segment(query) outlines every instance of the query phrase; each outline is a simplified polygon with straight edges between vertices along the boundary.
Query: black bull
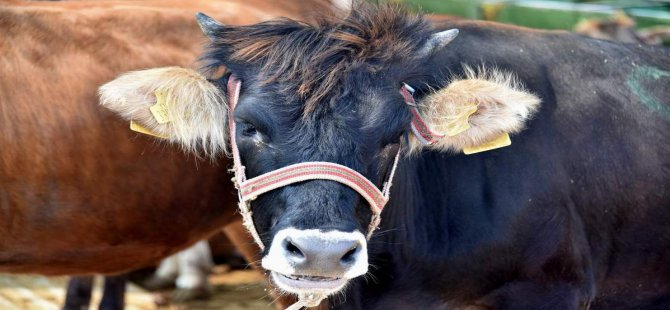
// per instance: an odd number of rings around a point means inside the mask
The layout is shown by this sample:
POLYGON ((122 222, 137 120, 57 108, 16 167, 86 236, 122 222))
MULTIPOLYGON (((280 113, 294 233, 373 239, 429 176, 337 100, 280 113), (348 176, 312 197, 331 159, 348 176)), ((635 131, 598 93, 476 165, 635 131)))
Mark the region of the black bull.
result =
MULTIPOLYGON (((512 136, 512 146, 473 155, 449 154, 427 151, 402 159, 389 202, 382 216, 381 231, 369 243, 370 277, 356 277, 347 288, 346 302, 334 296, 332 305, 345 309, 407 309, 420 306, 431 308, 560 309, 670 308, 670 129, 670 51, 664 48, 609 43, 562 32, 544 32, 478 22, 455 22, 445 26, 461 29, 459 38, 427 59, 432 71, 421 74, 421 80, 404 81, 417 88, 419 100, 431 88, 439 88, 448 77, 463 75, 463 65, 493 67, 514 73, 527 88, 542 99, 538 113, 526 123, 526 130, 512 136)), ((254 219, 266 244, 270 243, 282 199, 270 195, 274 204, 252 205, 261 216, 254 219)), ((263 85, 248 73, 255 69, 224 61, 250 88, 240 96, 241 105, 249 115, 249 98, 263 92, 263 85)), ((252 176, 278 167, 260 168, 258 162, 277 165, 278 160, 261 151, 262 138, 251 156, 241 141, 242 156, 252 176)), ((240 123, 242 134, 256 136, 256 129, 240 123)), ((300 256, 304 254, 288 240, 290 253, 300 256)), ((327 127, 330 119, 321 119, 321 125, 303 128, 327 127)), ((279 121, 300 122, 297 115, 279 121)), ((424 42, 426 33, 419 33, 415 40, 424 42)), ((289 33, 295 29, 286 27, 278 33, 289 33)), ((296 213, 293 219, 312 215, 296 213)), ((274 98, 265 94, 265 102, 274 98)))

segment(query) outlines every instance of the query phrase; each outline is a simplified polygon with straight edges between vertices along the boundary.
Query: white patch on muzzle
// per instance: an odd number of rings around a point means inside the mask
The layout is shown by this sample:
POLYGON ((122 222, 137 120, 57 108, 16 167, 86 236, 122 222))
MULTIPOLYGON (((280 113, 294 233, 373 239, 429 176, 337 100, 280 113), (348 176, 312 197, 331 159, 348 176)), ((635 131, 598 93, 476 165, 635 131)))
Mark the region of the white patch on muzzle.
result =
POLYGON ((366 237, 358 231, 351 232, 333 231, 323 232, 317 229, 303 230, 288 228, 280 231, 274 236, 267 255, 262 260, 262 267, 272 272, 272 278, 279 288, 290 293, 311 293, 332 294, 342 289, 350 279, 363 275, 368 272, 368 259, 366 237))

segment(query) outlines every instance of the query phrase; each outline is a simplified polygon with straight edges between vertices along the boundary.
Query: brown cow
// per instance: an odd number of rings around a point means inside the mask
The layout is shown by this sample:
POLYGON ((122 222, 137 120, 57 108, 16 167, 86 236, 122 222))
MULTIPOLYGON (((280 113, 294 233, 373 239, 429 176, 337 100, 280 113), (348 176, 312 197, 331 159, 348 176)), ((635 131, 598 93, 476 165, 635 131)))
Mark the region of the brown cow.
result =
POLYGON ((186 3, 180 1, 84 2, 3 2, 0 8, 0 136, 0 272, 58 274, 114 273, 146 266, 215 232, 234 217, 234 190, 225 171, 228 165, 224 160, 213 165, 156 140, 130 131, 128 125, 98 105, 96 91, 98 86, 124 71, 166 65, 190 66, 194 62, 203 38, 193 18, 195 11, 208 11, 230 24, 254 23, 278 15, 296 17, 327 8, 328 1, 295 1, 278 5, 258 0, 228 0, 186 3))
POLYGON ((574 32, 599 39, 629 43, 637 43, 655 45, 663 44, 663 41, 670 38, 670 26, 660 25, 643 29, 636 29, 636 24, 635 20, 628 16, 623 12, 619 12, 607 19, 600 19, 596 18, 584 20, 575 25, 574 32))

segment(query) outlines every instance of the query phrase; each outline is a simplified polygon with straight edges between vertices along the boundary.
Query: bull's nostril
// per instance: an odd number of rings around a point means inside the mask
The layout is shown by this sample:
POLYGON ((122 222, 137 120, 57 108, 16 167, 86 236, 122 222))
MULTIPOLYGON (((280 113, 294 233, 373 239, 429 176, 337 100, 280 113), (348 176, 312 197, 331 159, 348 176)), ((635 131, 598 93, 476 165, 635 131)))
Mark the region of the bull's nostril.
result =
POLYGON ((341 261, 344 263, 352 263, 355 259, 355 255, 358 251, 359 246, 355 246, 348 251, 342 256, 341 261))
POLYGON ((292 241, 287 239, 286 242, 285 247, 287 252, 293 255, 298 257, 303 258, 305 257, 304 253, 300 250, 300 248, 295 245, 292 241))

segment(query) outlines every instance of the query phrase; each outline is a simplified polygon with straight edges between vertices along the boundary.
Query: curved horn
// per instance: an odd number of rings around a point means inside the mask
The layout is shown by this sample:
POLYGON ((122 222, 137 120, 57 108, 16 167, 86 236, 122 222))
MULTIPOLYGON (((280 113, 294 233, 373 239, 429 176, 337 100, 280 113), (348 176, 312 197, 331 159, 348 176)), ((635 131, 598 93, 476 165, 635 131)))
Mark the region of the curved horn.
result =
POLYGON ((211 17, 203 13, 199 12, 196 15, 196 19, 199 26, 203 32, 210 40, 214 40, 217 34, 221 29, 225 27, 223 24, 217 21, 211 17))
POLYGON ((428 56, 435 51, 445 46, 449 43, 456 38, 459 33, 459 29, 449 29, 451 30, 442 31, 431 35, 423 47, 418 51, 418 57, 424 57, 428 56))

